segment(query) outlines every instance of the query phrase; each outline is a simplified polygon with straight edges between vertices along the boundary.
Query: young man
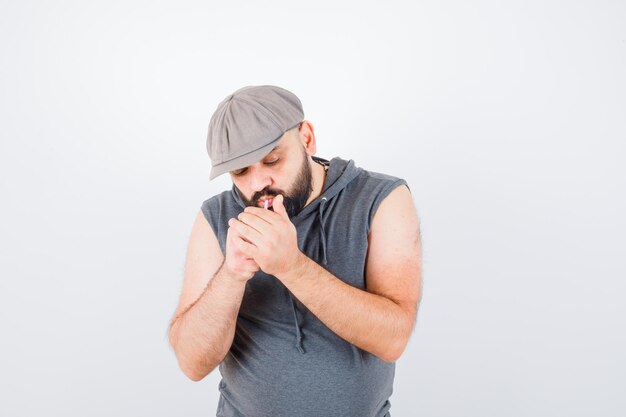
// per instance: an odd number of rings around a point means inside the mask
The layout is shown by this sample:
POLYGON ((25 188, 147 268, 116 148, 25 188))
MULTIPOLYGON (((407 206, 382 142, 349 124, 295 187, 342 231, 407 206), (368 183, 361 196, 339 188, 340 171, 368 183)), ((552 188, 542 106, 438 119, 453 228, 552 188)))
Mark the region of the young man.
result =
POLYGON ((273 86, 252 86, 239 89, 220 103, 210 120, 207 147, 212 162, 211 179, 229 171, 234 187, 203 202, 194 223, 188 248, 183 289, 168 335, 183 373, 197 382, 218 366, 222 376, 217 416, 319 416, 374 417, 388 416, 396 361, 401 356, 412 332, 421 296, 421 245, 418 219, 409 189, 404 179, 365 170, 342 158, 325 159, 316 157, 316 140, 313 127, 304 117, 300 100, 288 90, 273 86))

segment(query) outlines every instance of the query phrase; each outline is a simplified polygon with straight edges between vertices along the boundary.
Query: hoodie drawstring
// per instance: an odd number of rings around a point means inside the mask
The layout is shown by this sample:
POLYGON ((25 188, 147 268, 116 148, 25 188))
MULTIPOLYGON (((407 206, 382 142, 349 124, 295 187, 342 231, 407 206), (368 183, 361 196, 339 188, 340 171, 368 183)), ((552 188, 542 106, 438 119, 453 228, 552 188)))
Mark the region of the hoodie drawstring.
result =
POLYGON ((324 225, 323 214, 324 206, 327 201, 327 197, 322 197, 321 201, 319 205, 319 211, 320 233, 320 246, 322 253, 322 261, 324 265, 327 265, 326 244, 326 234, 324 225))
MULTIPOLYGON (((322 263, 327 266, 326 241, 326 234, 324 226, 323 215, 324 206, 327 201, 327 197, 322 197, 319 207, 318 214, 319 214, 320 234, 320 249, 322 253, 322 263)), ((298 350, 303 355, 305 352, 302 342, 303 336, 301 328, 298 320, 297 313, 297 309, 295 301, 291 293, 289 293, 292 303, 292 308, 293 312, 296 331, 296 346, 298 350)))
POLYGON ((300 353, 304 355, 305 351, 302 344, 302 333, 299 324, 297 316, 297 311, 294 298, 290 295, 291 300, 293 309, 295 325, 296 329, 296 346, 300 353))

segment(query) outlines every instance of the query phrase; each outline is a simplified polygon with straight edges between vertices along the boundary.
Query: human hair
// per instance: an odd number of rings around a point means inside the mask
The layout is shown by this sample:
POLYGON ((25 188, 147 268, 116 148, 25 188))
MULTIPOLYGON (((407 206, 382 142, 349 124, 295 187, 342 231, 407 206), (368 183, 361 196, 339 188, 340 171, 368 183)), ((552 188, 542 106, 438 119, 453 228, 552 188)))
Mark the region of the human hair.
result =
POLYGON ((291 129, 290 128, 290 132, 296 135, 298 135, 300 127, 302 126, 303 121, 300 122, 300 123, 291 129))

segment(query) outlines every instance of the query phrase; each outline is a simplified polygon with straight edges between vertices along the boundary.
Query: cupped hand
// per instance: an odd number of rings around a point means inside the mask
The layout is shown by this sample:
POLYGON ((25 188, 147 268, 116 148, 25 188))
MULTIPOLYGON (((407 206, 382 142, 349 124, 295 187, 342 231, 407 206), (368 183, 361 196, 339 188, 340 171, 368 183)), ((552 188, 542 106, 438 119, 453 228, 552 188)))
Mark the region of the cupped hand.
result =
POLYGON ((240 245, 241 251, 256 262, 262 271, 278 278, 283 274, 291 270, 297 263, 302 253, 298 247, 296 228, 290 220, 283 203, 284 198, 281 194, 274 198, 272 203, 273 211, 268 210, 258 207, 246 207, 244 212, 240 213, 237 219, 229 219, 229 225, 239 233, 244 242, 240 245))

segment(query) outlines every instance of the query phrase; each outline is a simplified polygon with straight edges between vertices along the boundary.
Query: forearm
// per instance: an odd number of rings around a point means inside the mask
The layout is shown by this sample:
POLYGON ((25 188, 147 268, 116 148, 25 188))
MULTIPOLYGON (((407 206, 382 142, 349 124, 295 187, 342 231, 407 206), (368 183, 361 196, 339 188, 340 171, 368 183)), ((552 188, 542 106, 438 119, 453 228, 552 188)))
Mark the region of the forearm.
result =
POLYGON ((413 313, 390 299, 383 296, 371 293, 349 285, 335 276, 303 254, 298 268, 278 277, 301 302, 321 321, 331 330, 345 340, 389 362, 396 360, 404 350, 412 329, 413 313))
POLYGON ((176 354, 181 369, 193 380, 200 380, 214 369, 226 355, 232 344, 235 330, 237 317, 245 289, 245 282, 231 279, 222 267, 210 281, 201 296, 189 307, 172 321, 169 334, 170 342, 176 354))

